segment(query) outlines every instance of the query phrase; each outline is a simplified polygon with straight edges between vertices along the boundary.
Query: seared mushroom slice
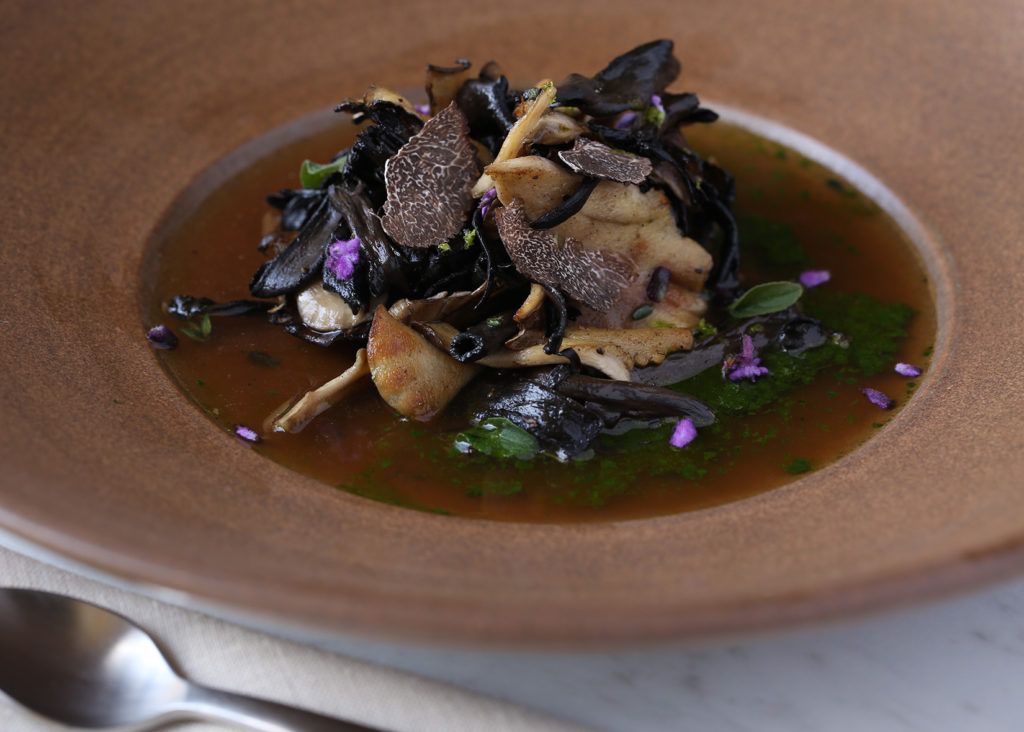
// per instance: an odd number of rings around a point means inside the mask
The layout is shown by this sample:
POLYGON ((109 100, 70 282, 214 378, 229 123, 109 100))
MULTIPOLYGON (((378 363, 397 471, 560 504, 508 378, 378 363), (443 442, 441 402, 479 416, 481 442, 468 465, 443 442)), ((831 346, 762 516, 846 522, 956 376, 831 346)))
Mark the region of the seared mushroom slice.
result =
POLYGON ((618 299, 622 290, 637 277, 636 268, 628 258, 616 252, 607 252, 585 249, 571 236, 559 247, 555 236, 549 232, 532 229, 525 220, 523 202, 519 199, 514 199, 495 213, 499 233, 512 260, 521 273, 534 281, 560 289, 569 296, 599 311, 607 311, 618 299))
POLYGON ((425 123, 422 130, 412 137, 385 165, 385 179, 387 191, 381 222, 386 233, 399 243, 411 247, 427 247, 443 243, 460 231, 473 204, 470 191, 478 173, 475 150, 468 140, 468 124, 464 114, 452 103, 425 123))
POLYGON ((356 353, 353 365, 337 377, 306 394, 282 415, 273 420, 272 427, 274 431, 298 432, 314 418, 332 406, 338 404, 354 392, 362 389, 369 385, 370 372, 365 349, 359 349, 356 353))
MULTIPOLYGON (((636 308, 648 302, 646 287, 656 268, 664 266, 670 271, 669 292, 675 288, 695 294, 701 291, 712 265, 712 257, 699 243, 682 235, 676 225, 671 206, 663 192, 654 189, 644 192, 637 186, 600 181, 579 213, 550 230, 560 237, 572 237, 589 249, 619 253, 631 259, 637 267, 638 277, 625 289, 617 304, 606 312, 584 309, 579 322, 599 327, 626 328, 637 326, 633 314, 636 308)), ((573 194, 580 185, 580 177, 554 162, 539 156, 524 156, 504 162, 492 164, 485 169, 494 182, 499 200, 507 206, 515 197, 522 199, 527 220, 535 220, 573 194)), ((673 317, 658 318, 671 325, 693 325, 707 308, 704 300, 688 297, 686 304, 693 307, 688 316, 678 313, 673 317)))
POLYGON ((484 293, 485 285, 482 285, 472 292, 463 291, 452 293, 441 292, 431 297, 412 300, 403 298, 394 302, 389 308, 389 312, 395 319, 407 324, 413 321, 430 321, 447 320, 458 325, 467 325, 479 316, 474 310, 484 293))
MULTIPOLYGON (((524 102, 521 106, 522 115, 506 136, 498 153, 492 162, 499 163, 513 159, 520 155, 521 150, 535 139, 538 134, 542 134, 541 121, 555 97, 556 91, 551 80, 544 80, 538 85, 539 91, 533 99, 524 102)), ((494 186, 486 170, 473 187, 473 197, 480 197, 494 186)))
POLYGON ((549 109, 540 119, 533 133, 535 141, 543 145, 561 145, 570 143, 581 135, 587 132, 588 128, 577 119, 563 112, 549 109))
POLYGON ((476 366, 460 363, 433 345, 424 337, 389 314, 386 308, 379 306, 374 315, 367 346, 367 355, 371 376, 382 398, 403 416, 426 422, 441 412, 449 402, 478 371, 476 366))
MULTIPOLYGON (((568 328, 561 344, 561 349, 573 349, 582 364, 601 372, 613 379, 631 381, 633 368, 659 363, 670 353, 692 348, 692 334, 689 329, 664 327, 611 330, 577 326, 568 328)), ((516 368, 564 363, 569 359, 557 353, 547 353, 543 346, 538 345, 516 351, 510 350, 497 351, 481 359, 476 363, 495 368, 516 368)))

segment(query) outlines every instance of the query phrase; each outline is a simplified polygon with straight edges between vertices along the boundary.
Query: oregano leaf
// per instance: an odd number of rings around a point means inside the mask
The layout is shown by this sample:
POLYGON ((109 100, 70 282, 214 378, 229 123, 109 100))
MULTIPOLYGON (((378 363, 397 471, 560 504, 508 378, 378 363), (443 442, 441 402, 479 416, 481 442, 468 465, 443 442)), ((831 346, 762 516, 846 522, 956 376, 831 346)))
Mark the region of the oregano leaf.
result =
POLYGON ((786 281, 776 281, 759 284, 748 290, 728 307, 730 314, 736 318, 745 318, 777 312, 787 309, 798 301, 804 292, 804 288, 798 283, 786 281))

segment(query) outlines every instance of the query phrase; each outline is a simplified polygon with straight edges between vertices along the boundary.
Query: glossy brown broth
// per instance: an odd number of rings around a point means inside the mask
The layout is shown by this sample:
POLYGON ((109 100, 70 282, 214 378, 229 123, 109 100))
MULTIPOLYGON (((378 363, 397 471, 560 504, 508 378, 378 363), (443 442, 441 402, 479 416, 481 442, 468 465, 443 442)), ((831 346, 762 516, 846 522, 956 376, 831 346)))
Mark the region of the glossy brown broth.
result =
MULTIPOLYGON (((178 349, 159 353, 165 367, 187 395, 223 429, 240 423, 259 430, 265 441, 250 448, 298 472, 369 497, 414 508, 492 520, 535 522, 609 521, 696 510, 756 495, 830 464, 868 440, 909 399, 920 379, 908 380, 890 371, 856 382, 824 373, 813 383, 785 396, 785 406, 751 417, 723 419, 716 435, 706 430, 683 451, 668 447, 663 432, 649 431, 653 442, 636 454, 599 454, 588 461, 563 463, 545 457, 529 463, 452 454, 453 436, 463 424, 457 416, 446 416, 429 425, 401 420, 370 390, 320 416, 298 434, 274 434, 267 430, 268 417, 306 392, 335 376, 350 364, 351 348, 324 349, 293 337, 259 317, 213 318, 213 333, 205 343, 182 338, 178 349), (864 385, 880 389, 898 401, 897 410, 881 411, 859 392, 864 385)), ((768 222, 790 232, 818 269, 831 270, 831 290, 865 294, 884 303, 907 303, 917 312, 895 359, 925 366, 935 332, 935 317, 927 276, 907 237, 885 213, 829 170, 767 140, 721 122, 687 132, 692 145, 737 176, 739 220, 768 222)), ((158 273, 149 304, 149 325, 163 322, 177 329, 183 324, 166 315, 161 306, 174 294, 185 293, 224 300, 248 297, 248 281, 265 256, 257 251, 269 191, 298 185, 298 167, 304 158, 325 162, 351 139, 351 128, 342 126, 282 147, 248 165, 211 194, 156 246, 155 269, 158 273)), ((744 268, 745 284, 780 277, 750 261, 744 268)))

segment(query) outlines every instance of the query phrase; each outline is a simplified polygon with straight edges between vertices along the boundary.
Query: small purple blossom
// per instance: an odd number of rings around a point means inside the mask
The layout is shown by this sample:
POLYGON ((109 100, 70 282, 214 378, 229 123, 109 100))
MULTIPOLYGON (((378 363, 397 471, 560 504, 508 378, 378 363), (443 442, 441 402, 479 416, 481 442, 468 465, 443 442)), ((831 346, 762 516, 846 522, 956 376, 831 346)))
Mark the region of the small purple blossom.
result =
POLYGON ((730 355, 723 361, 722 372, 723 377, 728 377, 732 382, 747 378, 755 382, 757 377, 771 374, 770 370, 760 365, 761 359, 756 356, 752 339, 749 335, 745 334, 742 337, 742 349, 740 355, 730 355))
POLYGON ((481 219, 485 219, 491 208, 497 196, 496 188, 493 187, 483 194, 479 200, 478 206, 479 206, 481 214, 481 219))
POLYGON ((422 115, 426 116, 430 116, 430 109, 429 105, 425 104, 413 104, 415 110, 422 115))
POLYGON ((630 127, 637 117, 637 112, 630 110, 628 110, 622 114, 615 123, 614 126, 617 129, 626 129, 630 127))
POLYGON ((680 448, 684 447, 691 442, 697 437, 697 430, 691 419, 687 418, 683 418, 678 422, 670 439, 669 442, 673 447, 680 448))
POLYGON ((650 105, 656 109, 660 114, 665 114, 665 110, 660 95, 653 94, 650 99, 650 105))
POLYGON ((235 435, 244 440, 251 443, 258 443, 262 441, 262 439, 256 431, 244 425, 237 424, 232 428, 235 435))
POLYGON ((922 372, 922 369, 916 366, 901 362, 896 364, 894 368, 895 372, 905 377, 912 378, 920 376, 922 372))
POLYGON ((351 277, 359 260, 359 248, 361 241, 358 237, 348 240, 337 240, 328 247, 327 258, 324 266, 329 270, 341 281, 351 277))
POLYGON ((147 333, 147 338, 152 345, 160 349, 169 350, 174 348, 178 345, 179 341, 177 337, 169 327, 163 324, 152 327, 147 333))
POLYGON ((869 387, 861 388, 862 393, 866 396, 871 403, 883 409, 891 409, 895 406, 895 402, 890 398, 880 391, 869 387))
POLYGON ((830 272, 827 270, 809 270, 799 274, 799 281, 805 288, 813 288, 830 281, 830 272))

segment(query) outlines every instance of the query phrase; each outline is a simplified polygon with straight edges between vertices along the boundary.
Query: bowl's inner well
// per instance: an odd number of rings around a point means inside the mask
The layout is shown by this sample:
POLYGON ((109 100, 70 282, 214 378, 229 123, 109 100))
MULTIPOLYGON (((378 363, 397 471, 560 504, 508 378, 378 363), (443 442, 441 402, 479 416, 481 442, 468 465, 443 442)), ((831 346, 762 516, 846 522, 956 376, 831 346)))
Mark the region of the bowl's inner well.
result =
MULTIPOLYGON (((828 270, 832 279, 804 295, 805 310, 845 336, 826 346, 829 365, 807 383, 774 395, 782 381, 800 382, 804 376, 762 354, 776 372, 756 383, 727 383, 715 368, 682 389, 716 405, 720 420, 681 451, 667 445, 671 424, 608 437, 591 460, 562 463, 545 457, 529 462, 464 455, 451 448, 461 420, 442 418, 429 425, 399 420, 371 390, 321 415, 297 435, 267 431, 267 419, 289 403, 343 371, 351 362, 353 348, 321 348, 289 335, 259 317, 215 318, 205 341, 181 336, 179 348, 161 353, 163 364, 185 393, 224 430, 242 423, 261 433, 264 441, 250 448, 297 471, 361 495, 414 508, 486 519, 535 522, 615 520, 695 510, 758 494, 830 464, 875 435, 910 398, 920 381, 893 373, 896 361, 926 366, 937 331, 932 287, 910 239, 876 203, 829 169, 788 148, 735 126, 722 123, 686 129, 691 146, 735 175, 739 194, 735 208, 744 245, 743 284, 795 278, 804 270, 828 270), (896 401, 896 409, 883 411, 863 395, 864 386, 880 390, 896 401), (754 415, 739 414, 752 399, 766 402, 754 415)), ((163 307, 171 296, 184 293, 224 300, 248 297, 248 280, 265 257, 257 249, 266 213, 265 195, 280 188, 297 187, 299 164, 306 159, 324 163, 351 140, 352 127, 318 120, 301 122, 248 145, 200 178, 182 197, 154 235, 145 270, 143 299, 146 327, 165 322, 181 334, 190 325, 167 316, 163 307)))

